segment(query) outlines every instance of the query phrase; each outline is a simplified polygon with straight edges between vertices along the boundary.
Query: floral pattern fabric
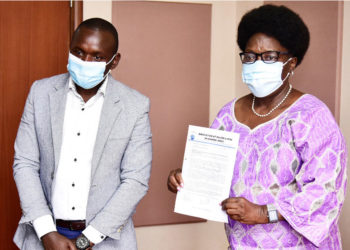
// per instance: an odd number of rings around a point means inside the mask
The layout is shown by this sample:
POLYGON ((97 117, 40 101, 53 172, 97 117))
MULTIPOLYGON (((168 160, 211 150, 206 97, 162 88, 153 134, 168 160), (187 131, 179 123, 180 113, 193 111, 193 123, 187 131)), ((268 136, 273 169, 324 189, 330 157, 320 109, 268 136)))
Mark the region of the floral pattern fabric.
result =
POLYGON ((231 249, 341 249, 341 241, 337 222, 344 199, 346 184, 346 167, 347 153, 345 141, 334 118, 326 105, 312 95, 304 94, 286 110, 275 118, 252 129, 236 120, 234 112, 235 100, 224 106, 218 114, 211 127, 217 129, 239 133, 240 137, 230 192, 230 197, 243 197, 252 202, 260 205, 273 204, 286 221, 269 224, 246 225, 231 219, 225 226, 231 249))

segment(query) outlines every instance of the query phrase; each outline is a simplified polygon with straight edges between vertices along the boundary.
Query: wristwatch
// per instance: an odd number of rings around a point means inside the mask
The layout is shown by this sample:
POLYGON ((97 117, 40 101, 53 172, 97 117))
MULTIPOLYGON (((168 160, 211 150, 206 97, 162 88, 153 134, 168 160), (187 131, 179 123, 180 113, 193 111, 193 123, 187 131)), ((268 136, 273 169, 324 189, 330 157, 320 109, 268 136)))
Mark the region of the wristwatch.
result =
POLYGON ((81 234, 76 240, 76 245, 77 249, 82 250, 84 250, 90 247, 90 242, 89 240, 85 235, 81 234))
POLYGON ((278 222, 278 213, 276 207, 272 204, 267 204, 267 214, 269 221, 269 223, 274 223, 278 222))

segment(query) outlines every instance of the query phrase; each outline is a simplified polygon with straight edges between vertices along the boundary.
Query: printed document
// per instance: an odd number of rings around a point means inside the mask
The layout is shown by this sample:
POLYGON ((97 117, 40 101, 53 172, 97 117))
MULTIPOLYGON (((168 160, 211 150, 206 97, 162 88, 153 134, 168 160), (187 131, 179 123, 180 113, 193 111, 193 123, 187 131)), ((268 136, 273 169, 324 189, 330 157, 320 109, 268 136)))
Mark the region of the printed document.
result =
POLYGON ((177 194, 174 212, 197 217, 209 220, 224 222, 228 222, 227 214, 222 210, 220 202, 229 197, 229 195, 239 138, 239 134, 225 131, 195 126, 190 125, 188 131, 187 139, 182 170, 182 174, 184 182, 184 186, 177 194))

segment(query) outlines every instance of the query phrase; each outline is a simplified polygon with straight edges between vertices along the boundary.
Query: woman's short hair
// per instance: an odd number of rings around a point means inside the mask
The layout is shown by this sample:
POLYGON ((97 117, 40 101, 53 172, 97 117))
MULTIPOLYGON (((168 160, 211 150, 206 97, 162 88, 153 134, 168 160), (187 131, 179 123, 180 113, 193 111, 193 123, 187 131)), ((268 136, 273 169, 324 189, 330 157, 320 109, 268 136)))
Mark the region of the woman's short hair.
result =
POLYGON ((248 12, 243 16, 238 27, 237 42, 241 50, 244 51, 248 41, 255 33, 263 33, 274 38, 294 56, 297 58, 297 65, 300 64, 308 48, 310 37, 308 28, 298 14, 297 14, 285 6, 264 5, 248 12))

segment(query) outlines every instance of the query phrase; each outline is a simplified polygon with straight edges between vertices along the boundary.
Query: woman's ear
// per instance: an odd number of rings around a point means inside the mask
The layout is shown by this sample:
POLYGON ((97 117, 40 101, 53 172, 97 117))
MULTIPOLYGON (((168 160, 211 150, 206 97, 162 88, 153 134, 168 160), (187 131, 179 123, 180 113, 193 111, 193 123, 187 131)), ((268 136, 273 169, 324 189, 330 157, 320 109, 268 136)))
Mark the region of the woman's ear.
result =
POLYGON ((298 61, 297 57, 292 57, 292 58, 289 63, 290 67, 290 71, 293 72, 295 69, 297 65, 297 61, 298 61))

